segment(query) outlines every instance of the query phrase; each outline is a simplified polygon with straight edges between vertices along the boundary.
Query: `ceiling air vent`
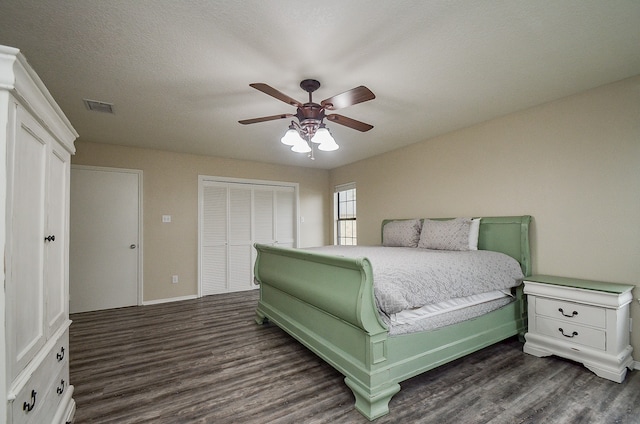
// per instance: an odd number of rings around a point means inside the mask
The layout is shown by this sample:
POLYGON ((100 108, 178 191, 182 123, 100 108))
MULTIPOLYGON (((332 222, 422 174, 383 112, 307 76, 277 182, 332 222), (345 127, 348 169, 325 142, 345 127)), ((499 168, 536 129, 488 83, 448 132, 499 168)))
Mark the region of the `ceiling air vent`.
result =
POLYGON ((101 112, 113 114, 114 112, 113 108, 113 104, 108 103, 104 102, 86 99, 83 99, 83 101, 88 110, 91 111, 101 112))

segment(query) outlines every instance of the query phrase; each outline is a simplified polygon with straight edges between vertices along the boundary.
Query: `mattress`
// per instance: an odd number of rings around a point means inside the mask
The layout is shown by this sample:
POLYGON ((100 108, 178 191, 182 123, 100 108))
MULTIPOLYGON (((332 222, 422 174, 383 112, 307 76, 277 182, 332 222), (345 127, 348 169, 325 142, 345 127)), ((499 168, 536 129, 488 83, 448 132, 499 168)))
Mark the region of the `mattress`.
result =
POLYGON ((327 246, 309 249, 313 252, 353 258, 365 257, 370 261, 373 272, 374 293, 379 310, 389 317, 400 312, 420 308, 453 299, 465 298, 474 295, 502 290, 508 292, 511 288, 519 285, 523 276, 520 264, 510 256, 497 252, 481 250, 471 251, 448 251, 417 248, 370 246, 327 246))
POLYGON ((380 314, 383 322, 388 326, 390 336, 406 334, 423 331, 429 331, 444 327, 475 318, 500 308, 512 302, 516 299, 510 292, 500 291, 495 291, 463 298, 453 299, 411 310, 407 310, 393 315, 380 314))

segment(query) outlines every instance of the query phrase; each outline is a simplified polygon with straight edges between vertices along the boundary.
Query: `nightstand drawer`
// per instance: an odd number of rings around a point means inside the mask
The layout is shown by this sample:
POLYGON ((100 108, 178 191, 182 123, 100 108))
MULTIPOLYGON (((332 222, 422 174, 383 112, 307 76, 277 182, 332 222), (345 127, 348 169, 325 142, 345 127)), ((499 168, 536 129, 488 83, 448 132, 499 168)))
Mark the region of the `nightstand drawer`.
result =
POLYGON ((545 335, 567 342, 581 345, 601 350, 606 350, 606 335, 605 331, 573 324, 567 322, 562 320, 558 320, 537 316, 536 319, 536 324, 539 334, 545 335))
POLYGON ((536 314, 577 324, 587 325, 602 328, 606 328, 606 309, 570 302, 541 298, 537 298, 535 310, 536 314))

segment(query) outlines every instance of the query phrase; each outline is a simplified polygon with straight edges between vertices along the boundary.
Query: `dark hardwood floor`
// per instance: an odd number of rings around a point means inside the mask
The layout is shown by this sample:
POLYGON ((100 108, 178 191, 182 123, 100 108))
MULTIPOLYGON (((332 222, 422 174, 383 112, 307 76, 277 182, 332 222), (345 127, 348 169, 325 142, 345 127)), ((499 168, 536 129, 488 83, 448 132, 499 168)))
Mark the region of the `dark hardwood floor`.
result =
MULTIPOLYGON (((274 325, 258 326, 254 321, 254 310, 258 295, 256 291, 221 295, 165 304, 73 314, 70 336, 70 371, 77 404, 76 423, 364 423, 369 422, 353 408, 354 400, 341 375, 274 325)), ((538 358, 522 353, 522 344, 513 338, 401 383, 402 389, 390 402, 390 414, 379 419, 375 423, 640 423, 640 371, 631 372, 622 385, 599 378, 581 365, 555 357, 538 358)))

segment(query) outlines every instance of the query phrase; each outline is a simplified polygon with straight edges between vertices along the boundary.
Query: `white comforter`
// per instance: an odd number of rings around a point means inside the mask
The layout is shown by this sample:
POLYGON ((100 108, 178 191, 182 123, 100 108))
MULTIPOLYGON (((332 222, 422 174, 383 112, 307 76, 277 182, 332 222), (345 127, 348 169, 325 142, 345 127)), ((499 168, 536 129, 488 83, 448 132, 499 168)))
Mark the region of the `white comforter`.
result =
POLYGON ((308 249, 314 252, 347 257, 366 257, 372 264, 375 295, 378 306, 382 312, 388 315, 454 298, 459 298, 497 290, 502 290, 517 286, 523 275, 519 263, 514 259, 502 253, 481 250, 473 251, 450 251, 415 248, 368 246, 327 246, 308 249))

